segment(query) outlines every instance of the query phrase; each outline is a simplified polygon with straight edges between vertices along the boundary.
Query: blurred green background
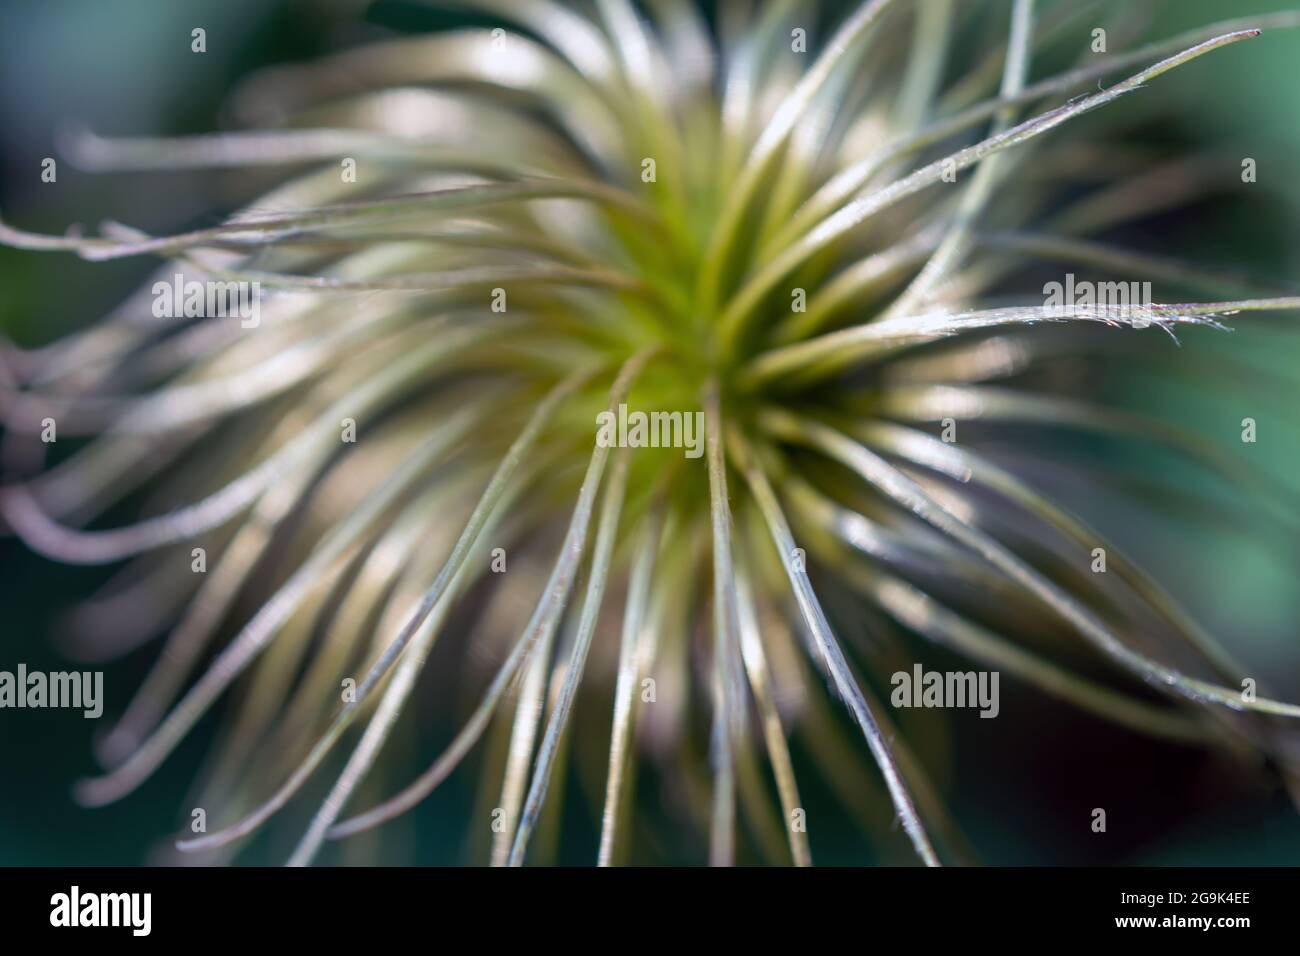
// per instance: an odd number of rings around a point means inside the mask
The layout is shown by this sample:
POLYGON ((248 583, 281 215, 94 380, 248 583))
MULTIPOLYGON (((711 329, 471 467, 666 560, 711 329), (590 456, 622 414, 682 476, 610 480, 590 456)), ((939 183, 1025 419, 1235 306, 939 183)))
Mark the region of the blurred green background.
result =
MULTIPOLYGON (((56 185, 40 182, 41 159, 56 155, 60 132, 80 124, 103 134, 178 134, 222 128, 224 99, 240 77, 265 64, 302 59, 371 39, 459 22, 422 4, 261 0, 7 0, 0 8, 0 208, 11 222, 45 233, 114 218, 147 229, 172 231, 210 222, 247 195, 247 181, 230 173, 88 175, 61 161, 56 185), (207 55, 189 53, 190 29, 207 29, 207 55)), ((1283 793, 1196 750, 1158 744, 1069 710, 1004 680, 1001 721, 955 720, 947 784, 956 815, 984 860, 996 863, 1300 863, 1300 821, 1283 793), (1081 824, 1095 805, 1109 808, 1110 830, 1103 839, 1081 824)), ((1223 196, 1130 230, 1125 238, 1152 249, 1245 266, 1264 275, 1300 278, 1300 30, 1222 50, 1158 82, 1164 116, 1153 137, 1257 159, 1260 180, 1251 197, 1223 196)), ((1158 495, 1133 496, 1062 478, 1062 494, 1069 506, 1114 537, 1287 700, 1300 700, 1300 593, 1296 545, 1161 504, 1158 495)), ((140 863, 180 823, 179 806, 212 731, 207 723, 141 791, 109 809, 83 810, 69 800, 70 782, 93 769, 89 739, 106 724, 61 711, 0 711, 0 865, 140 863)), ((1148 385, 1139 373, 1115 378, 1129 405, 1216 434, 1226 448, 1246 414, 1260 420, 1261 440, 1249 452, 1260 466, 1294 487, 1300 437, 1300 350, 1279 319, 1252 333, 1241 319, 1231 335, 1196 330, 1183 336, 1183 348, 1212 367, 1215 355, 1230 352, 1271 371, 1275 384, 1212 401, 1198 388, 1148 385)), ((47 342, 104 314, 148 272, 151 262, 85 263, 72 257, 0 250, 0 332, 26 347, 47 342)), ((32 556, 10 538, 0 538, 0 668, 66 669, 56 641, 61 617, 109 576, 106 570, 62 567, 32 556)), ((464 781, 415 813, 392 860, 455 862, 461 858, 460 818, 473 796, 464 781)), ((1135 1, 1151 8, 1153 38, 1229 17, 1295 8, 1295 4, 1262 0, 1135 1)), ((827 806, 811 836, 819 863, 850 863, 872 859, 862 839, 806 774, 809 804, 827 806)), ((155 644, 106 667, 106 716, 119 712, 145 672, 155 644)), ((1107 450, 1117 466, 1135 472, 1173 467, 1135 451, 1107 450)), ((566 863, 594 858, 580 839, 566 863)), ((1089 453, 1066 441, 1062 454, 1089 453)), ((1001 18, 1010 3, 990 3, 1001 18)), ((1207 481, 1188 473, 1179 482, 1207 481)))

